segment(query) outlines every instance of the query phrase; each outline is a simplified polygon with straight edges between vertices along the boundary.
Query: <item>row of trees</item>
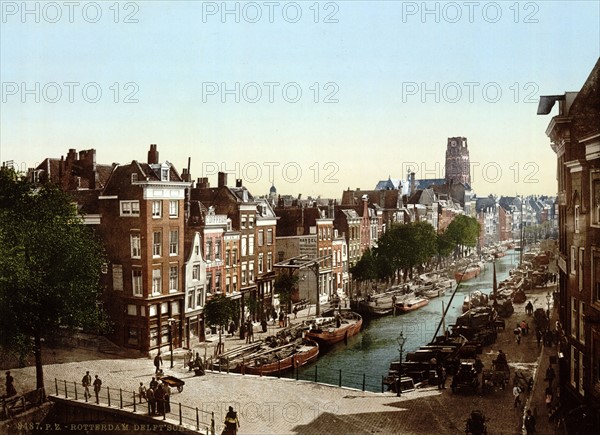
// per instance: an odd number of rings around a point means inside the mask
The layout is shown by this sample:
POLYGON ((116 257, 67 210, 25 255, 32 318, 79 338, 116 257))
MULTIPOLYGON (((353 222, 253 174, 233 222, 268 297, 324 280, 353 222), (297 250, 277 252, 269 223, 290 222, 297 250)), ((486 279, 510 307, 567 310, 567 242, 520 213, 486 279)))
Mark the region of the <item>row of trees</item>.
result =
POLYGON ((426 222, 414 222, 406 224, 394 224, 379 239, 375 248, 365 251, 356 265, 351 268, 352 277, 359 282, 375 280, 384 280, 388 282, 393 282, 412 278, 415 269, 420 272, 422 268, 437 259, 438 262, 452 255, 456 258, 463 255, 465 247, 475 247, 479 236, 480 226, 476 219, 463 215, 458 215, 449 225, 443 233, 437 234, 433 226, 426 222))

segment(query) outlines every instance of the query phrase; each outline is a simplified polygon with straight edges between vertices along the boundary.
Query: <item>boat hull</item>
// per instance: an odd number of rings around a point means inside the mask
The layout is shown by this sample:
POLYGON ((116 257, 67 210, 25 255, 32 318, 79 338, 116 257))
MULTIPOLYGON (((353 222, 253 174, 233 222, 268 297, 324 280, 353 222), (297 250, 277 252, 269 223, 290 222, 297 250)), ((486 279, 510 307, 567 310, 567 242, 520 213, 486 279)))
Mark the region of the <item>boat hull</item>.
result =
POLYGON ((345 318, 350 323, 342 323, 341 327, 331 328, 319 332, 309 331, 306 333, 306 337, 319 343, 319 345, 329 346, 333 345, 359 333, 361 329, 363 321, 362 317, 359 314, 353 313, 351 319, 345 318))
POLYGON ((240 370, 245 374, 262 375, 267 376, 282 373, 305 365, 317 358, 319 353, 319 347, 318 343, 312 340, 306 340, 306 342, 303 346, 304 350, 301 350, 279 360, 262 364, 255 360, 243 365, 240 370))
POLYGON ((429 304, 429 299, 425 298, 420 298, 422 299, 417 299, 405 301, 396 304, 396 308, 401 314, 410 312, 418 309, 428 304, 429 304))
POLYGON ((466 281, 472 279, 476 277, 480 274, 481 270, 479 267, 475 267, 477 268, 468 268, 464 273, 460 272, 456 272, 455 275, 455 279, 457 282, 462 281, 466 281))

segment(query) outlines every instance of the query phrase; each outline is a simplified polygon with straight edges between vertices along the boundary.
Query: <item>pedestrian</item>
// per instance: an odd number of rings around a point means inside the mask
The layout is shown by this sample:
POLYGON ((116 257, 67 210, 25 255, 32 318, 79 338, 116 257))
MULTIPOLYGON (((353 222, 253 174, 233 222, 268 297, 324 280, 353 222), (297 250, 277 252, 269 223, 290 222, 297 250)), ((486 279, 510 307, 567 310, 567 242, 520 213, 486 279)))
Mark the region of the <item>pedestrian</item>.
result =
POLYGON ((545 401, 548 413, 550 413, 552 405, 553 397, 553 391, 551 387, 547 387, 545 391, 545 401))
POLYGON ((229 334, 233 337, 235 333, 236 328, 235 323, 232 319, 229 324, 228 331, 229 334))
POLYGON ((537 344, 539 348, 541 346, 541 342, 543 337, 543 333, 542 333, 541 329, 536 329, 536 334, 537 344))
POLYGON ((277 318, 277 313, 274 306, 273 306, 271 310, 271 317, 273 321, 273 325, 275 325, 277 318))
POLYGON ((518 323, 516 327, 513 331, 515 338, 515 342, 520 345, 521 335, 522 332, 520 327, 518 323))
POLYGON ((246 337, 246 322, 241 322, 240 327, 240 339, 245 339, 246 337))
POLYGON ((527 325, 525 321, 523 319, 520 324, 521 332, 522 336, 527 336, 527 325))
POLYGON ((532 413, 530 409, 528 409, 526 413, 526 418, 525 416, 524 424, 526 431, 527 435, 531 435, 536 433, 536 428, 535 430, 536 420, 532 413))
POLYGON ((87 403, 87 400, 91 398, 91 396, 89 388, 92 384, 92 380, 91 376, 87 370, 86 373, 83 377, 82 380, 82 385, 84 388, 84 398, 87 403))
POLYGON ((160 415, 164 415, 165 409, 165 392, 162 386, 162 383, 160 383, 155 391, 156 409, 158 414, 160 415))
POLYGON ((228 411, 225 417, 225 427, 222 433, 224 435, 237 435, 237 430, 240 426, 240 424, 237 415, 232 406, 229 407, 228 411))
POLYGON ((482 369, 483 369, 484 365, 479 357, 476 357, 474 364, 474 368, 477 374, 481 373, 482 369))
POLYGON ((528 301, 527 305, 526 306, 526 314, 528 315, 532 315, 534 310, 534 309, 533 305, 531 301, 528 301))
POLYGON ((507 361, 506 354, 501 350, 500 349, 496 361, 499 363, 507 363, 507 361))
POLYGON ((548 382, 548 388, 552 389, 552 383, 556 376, 553 367, 550 365, 549 365, 546 371, 546 375, 545 380, 549 381, 548 382))
POLYGON ((101 388, 102 382, 98 375, 95 375, 95 379, 93 383, 93 388, 95 393, 96 403, 97 404, 99 404, 99 395, 101 388))
POLYGON ((164 391, 164 401, 165 413, 170 413, 170 398, 171 392, 170 388, 167 384, 163 382, 162 386, 164 391))
POLYGON ((160 370, 160 367, 163 363, 160 351, 160 349, 154 359, 154 363, 155 369, 156 367, 155 373, 158 374, 160 370))
POLYGON ((157 390, 156 389, 158 385, 158 383, 155 378, 155 377, 152 377, 152 379, 149 384, 149 388, 153 390, 157 390))
POLYGON ((14 379, 11 375, 9 370, 5 372, 6 378, 6 383, 5 381, 6 389, 6 397, 11 397, 17 394, 17 392, 14 386, 14 379))
POLYGON ((155 391, 152 387, 148 389, 146 393, 147 397, 149 414, 151 415, 155 415, 156 411, 156 406, 155 391))
POLYGON ((520 396, 521 390, 519 386, 517 385, 515 385, 513 389, 513 396, 515 397, 514 404, 514 408, 516 408, 521 405, 521 401, 520 396))
POLYGON ((446 371, 443 365, 441 363, 438 367, 437 371, 438 381, 438 389, 446 389, 445 385, 446 381, 446 371))
POLYGON ((280 309, 279 316, 279 326, 280 328, 285 327, 285 314, 283 310, 284 309, 280 309))
POLYGON ((252 343, 253 341, 253 323, 249 318, 247 325, 247 343, 252 343))
POLYGON ((297 318, 298 308, 297 306, 294 306, 293 310, 294 318, 295 319, 297 318))
POLYGON ((267 332, 268 328, 268 324, 266 318, 264 318, 261 320, 261 324, 262 332, 267 332))
POLYGON ((147 400, 147 392, 146 388, 143 384, 143 382, 140 382, 139 389, 139 400, 141 404, 142 402, 142 400, 147 400))

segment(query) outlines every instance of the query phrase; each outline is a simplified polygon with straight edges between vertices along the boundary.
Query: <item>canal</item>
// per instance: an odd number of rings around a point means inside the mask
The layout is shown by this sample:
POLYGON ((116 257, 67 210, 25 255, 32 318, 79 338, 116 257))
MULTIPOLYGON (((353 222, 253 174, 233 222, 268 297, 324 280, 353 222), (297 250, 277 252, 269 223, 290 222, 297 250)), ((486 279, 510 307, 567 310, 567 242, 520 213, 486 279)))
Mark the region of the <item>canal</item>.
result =
MULTIPOLYGON (((364 384, 365 389, 371 391, 381 391, 382 376, 386 376, 391 362, 399 359, 399 347, 396 340, 402 330, 406 340, 403 349, 404 355, 431 341, 441 318, 442 302, 447 306, 453 292, 448 291, 445 296, 432 299, 428 305, 415 311, 395 317, 389 316, 366 321, 360 334, 350 338, 347 344, 339 343, 327 352, 320 354, 318 360, 300 369, 297 374, 298 378, 330 384, 362 389, 364 384)), ((465 296, 476 290, 481 290, 486 293, 491 293, 493 278, 493 263, 486 263, 484 271, 476 278, 462 284, 453 299, 446 320, 446 327, 454 322, 462 312, 462 306, 465 296)), ((498 283, 508 276, 510 270, 515 267, 519 259, 518 252, 509 249, 506 256, 496 260, 496 271, 498 283)))

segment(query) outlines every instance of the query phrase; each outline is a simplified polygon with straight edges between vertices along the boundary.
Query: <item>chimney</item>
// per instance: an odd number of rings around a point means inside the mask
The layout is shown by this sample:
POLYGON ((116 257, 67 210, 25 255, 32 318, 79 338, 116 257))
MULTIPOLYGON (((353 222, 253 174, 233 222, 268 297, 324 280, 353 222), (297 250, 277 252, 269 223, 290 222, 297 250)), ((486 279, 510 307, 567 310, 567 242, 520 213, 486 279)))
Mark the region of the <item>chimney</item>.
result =
POLYGON ((181 177, 183 181, 188 182, 192 181, 191 180, 191 178, 187 168, 183 168, 182 171, 181 177))
POLYGON ((236 179, 236 187, 241 188, 243 186, 243 182, 242 179, 236 179))
POLYGON ((151 144, 148 153, 147 163, 150 164, 158 164, 159 162, 159 154, 157 150, 157 145, 155 144, 151 144))
POLYGON ((413 172, 411 172, 410 177, 410 195, 412 196, 414 193, 416 189, 415 173, 413 172))
POLYGON ((221 187, 227 186, 227 173, 223 172, 218 172, 218 185, 219 189, 221 187))
POLYGON ((197 183, 196 188, 201 189, 205 189, 209 188, 208 178, 207 177, 197 178, 197 183))

